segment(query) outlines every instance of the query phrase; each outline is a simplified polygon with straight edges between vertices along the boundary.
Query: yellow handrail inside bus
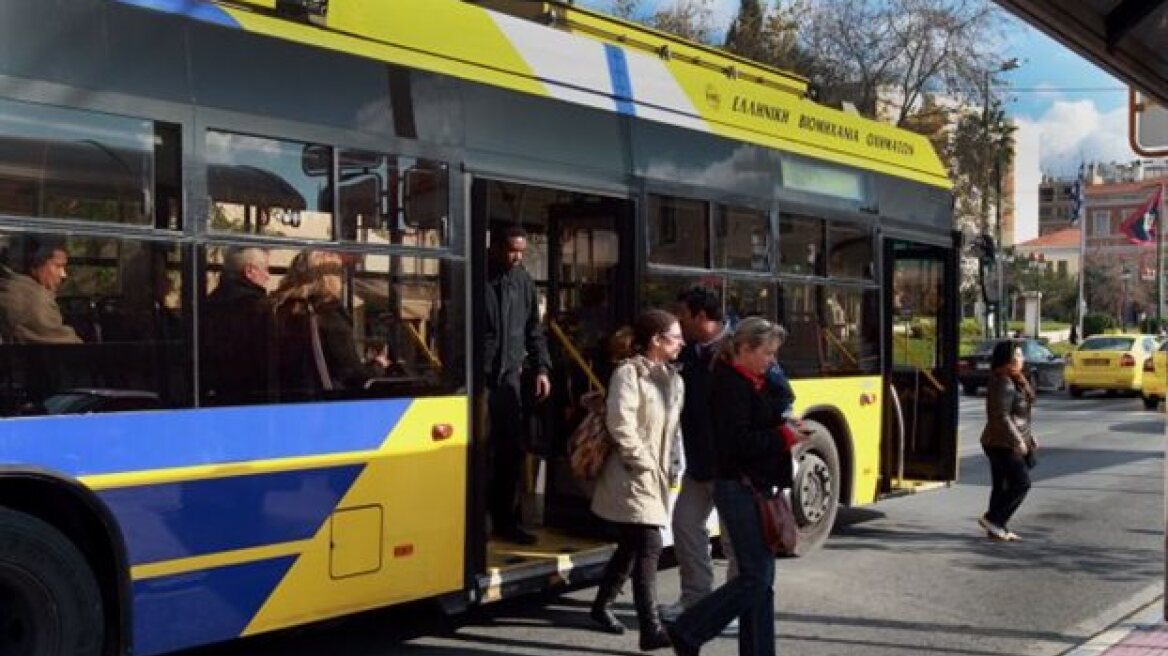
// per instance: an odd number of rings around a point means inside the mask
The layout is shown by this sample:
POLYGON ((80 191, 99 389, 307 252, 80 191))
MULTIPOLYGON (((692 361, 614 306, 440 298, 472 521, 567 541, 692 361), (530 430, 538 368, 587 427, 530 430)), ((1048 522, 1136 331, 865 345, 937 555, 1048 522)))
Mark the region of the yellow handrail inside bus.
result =
POLYGON ((416 327, 411 322, 404 322, 410 336, 413 340, 422 350, 432 365, 440 370, 443 366, 440 359, 436 356, 426 343, 424 339, 416 327))
POLYGON ((557 339, 568 356, 577 366, 579 366, 589 380, 591 386, 603 392, 605 391, 605 387, 592 370, 586 360, 555 320, 549 321, 549 327, 552 333, 557 339))

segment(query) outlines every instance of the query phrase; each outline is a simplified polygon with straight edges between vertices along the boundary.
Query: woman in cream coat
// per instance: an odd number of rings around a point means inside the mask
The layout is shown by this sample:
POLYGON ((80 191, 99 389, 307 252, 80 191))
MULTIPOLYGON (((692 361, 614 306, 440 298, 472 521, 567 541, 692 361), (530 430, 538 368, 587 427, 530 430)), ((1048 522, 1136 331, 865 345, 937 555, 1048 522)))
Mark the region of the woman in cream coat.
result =
POLYGON ((640 648, 646 651, 670 645, 657 610, 656 571, 663 546, 661 528, 669 523, 669 489, 679 470, 678 424, 683 400, 683 382, 671 364, 684 344, 677 317, 663 310, 647 310, 634 323, 632 346, 635 354, 618 365, 612 376, 608 390, 606 424, 616 445, 598 476, 591 507, 595 514, 615 524, 618 535, 617 548, 607 566, 590 615, 606 632, 623 633, 624 627, 608 609, 626 579, 632 576, 634 598, 640 629, 640 648))

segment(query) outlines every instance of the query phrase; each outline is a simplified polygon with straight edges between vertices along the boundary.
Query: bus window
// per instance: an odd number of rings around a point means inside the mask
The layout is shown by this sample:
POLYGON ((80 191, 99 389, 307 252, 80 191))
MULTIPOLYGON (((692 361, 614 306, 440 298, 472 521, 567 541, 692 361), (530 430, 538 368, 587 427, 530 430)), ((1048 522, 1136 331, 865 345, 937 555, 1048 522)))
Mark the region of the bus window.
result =
POLYGON ((807 377, 823 375, 823 359, 821 333, 822 327, 818 299, 820 287, 814 284, 784 283, 780 285, 779 320, 788 332, 788 338, 780 353, 780 360, 788 375, 795 377, 807 377))
POLYGON ((201 397, 208 406, 391 396, 413 396, 446 393, 458 387, 462 369, 448 322, 462 316, 449 306, 457 279, 452 262, 419 256, 356 254, 325 250, 270 249, 242 244, 236 246, 207 248, 204 260, 208 293, 200 306, 201 397))
POLYGON ((776 321, 777 313, 777 301, 773 283, 764 281, 735 279, 731 278, 726 281, 724 303, 726 319, 731 325, 735 325, 743 318, 751 316, 759 316, 772 321, 776 321))
POLYGON ((835 278, 870 280, 874 279, 874 242, 872 233, 867 227, 849 223, 830 221, 828 225, 828 275, 835 278))
POLYGON ((180 157, 178 127, 142 119, 5 100, 0 100, 0 214, 144 225, 165 228, 176 228, 180 214, 178 170, 180 157))
POLYGON ((709 247, 708 204, 702 201, 654 195, 650 195, 648 205, 649 249, 649 262, 659 264, 708 268, 709 247))
POLYGON ((341 239, 365 243, 384 243, 433 248, 445 245, 449 212, 449 193, 448 166, 444 163, 353 149, 342 149, 338 152, 339 164, 339 196, 340 206, 339 227, 341 239))
POLYGON ((785 213, 780 215, 779 226, 779 269, 781 273, 811 276, 824 276, 824 221, 785 213))
POLYGON ((332 147, 237 134, 211 130, 206 133, 207 183, 211 201, 209 224, 213 231, 289 237, 300 239, 333 240, 332 200, 330 190, 332 147))
POLYGON ((871 374, 880 372, 879 344, 880 334, 879 294, 877 290, 835 286, 823 288, 824 300, 824 320, 820 332, 826 370, 837 374, 871 374))
POLYGON ((0 278, 0 412, 6 415, 57 412, 97 412, 191 405, 189 354, 189 318, 185 310, 183 288, 184 258, 180 247, 136 240, 40 234, 20 237, 0 235, 4 255, 0 278))
POLYGON ((711 274, 701 275, 682 275, 659 273, 648 273, 645 278, 641 296, 641 309, 656 308, 672 311, 676 303, 676 299, 681 292, 695 285, 704 286, 714 290, 719 296, 724 298, 724 284, 721 276, 711 274))
POLYGON ((714 260, 715 267, 742 271, 763 272, 771 272, 772 260, 772 247, 769 217, 767 213, 755 210, 718 205, 715 219, 714 260))

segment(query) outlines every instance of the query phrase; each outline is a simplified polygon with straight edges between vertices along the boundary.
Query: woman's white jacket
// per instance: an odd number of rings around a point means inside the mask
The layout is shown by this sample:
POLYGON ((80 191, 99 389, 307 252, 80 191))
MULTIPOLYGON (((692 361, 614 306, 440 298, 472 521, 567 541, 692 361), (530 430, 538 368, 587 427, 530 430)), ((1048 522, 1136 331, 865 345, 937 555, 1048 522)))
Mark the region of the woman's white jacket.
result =
POLYGON ((669 523, 669 490, 678 473, 680 462, 679 419, 683 403, 684 383, 674 366, 655 363, 639 355, 622 362, 614 371, 608 388, 606 424, 615 444, 597 479, 591 506, 593 513, 612 522, 664 526, 669 523))

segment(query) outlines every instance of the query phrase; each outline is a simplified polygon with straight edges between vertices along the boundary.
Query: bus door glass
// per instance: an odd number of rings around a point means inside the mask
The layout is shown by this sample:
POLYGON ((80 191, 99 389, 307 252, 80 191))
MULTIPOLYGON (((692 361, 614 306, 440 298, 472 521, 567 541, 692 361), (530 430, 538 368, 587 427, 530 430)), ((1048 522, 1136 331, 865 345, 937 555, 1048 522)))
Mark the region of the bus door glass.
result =
POLYGON ((889 239, 885 244, 885 363, 888 388, 886 394, 882 467, 885 492, 903 488, 912 481, 947 481, 956 478, 957 454, 955 357, 956 329, 954 301, 956 294, 954 251, 950 249, 889 239))

